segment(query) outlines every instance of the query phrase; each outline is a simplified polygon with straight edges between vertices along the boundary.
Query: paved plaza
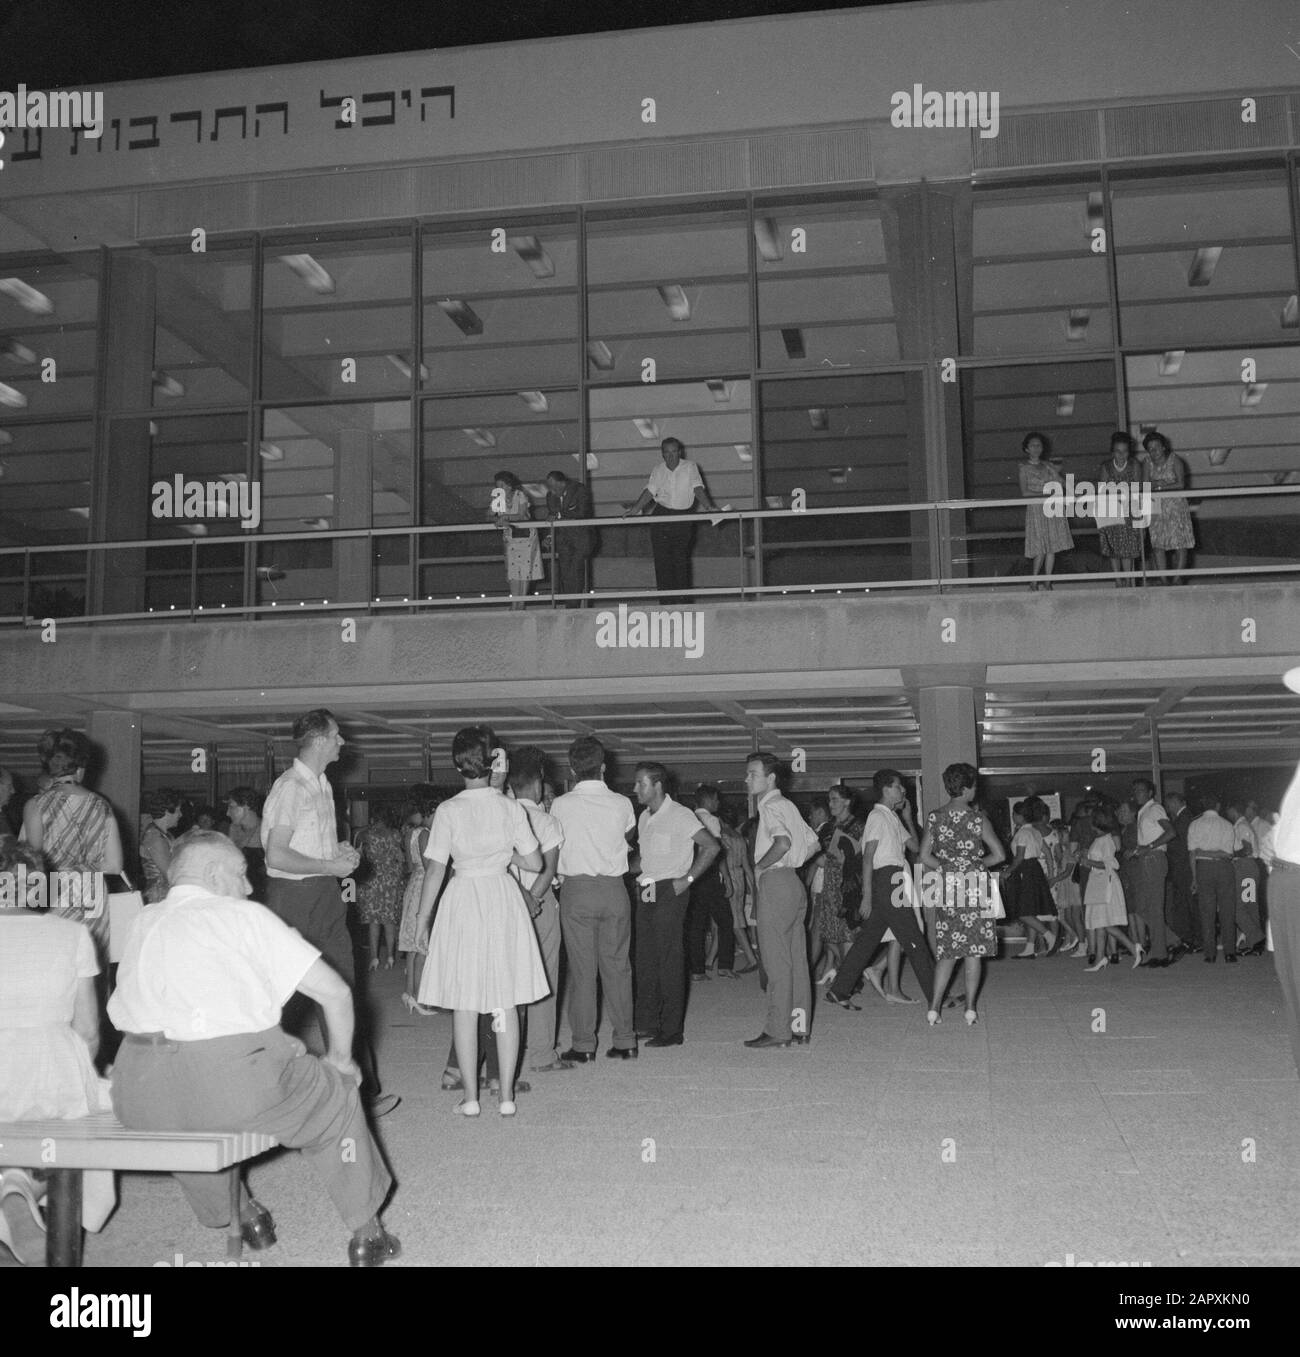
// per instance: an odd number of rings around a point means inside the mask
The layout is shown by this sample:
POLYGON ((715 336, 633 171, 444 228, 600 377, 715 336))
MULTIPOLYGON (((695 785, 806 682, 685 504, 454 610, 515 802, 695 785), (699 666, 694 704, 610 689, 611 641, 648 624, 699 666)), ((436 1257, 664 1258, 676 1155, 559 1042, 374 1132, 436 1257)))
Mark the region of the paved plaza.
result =
MULTIPOLYGON (((756 976, 694 985, 684 1048, 643 1051, 635 1063, 600 1059, 568 1073, 536 1077, 514 1120, 500 1119, 490 1098, 479 1121, 456 1118, 438 1081, 450 1037, 451 1017, 408 1017, 400 1003, 400 971, 378 972, 373 989, 382 1073, 403 1104, 379 1125, 399 1186, 385 1221, 405 1245, 400 1266, 463 1264, 558 1265, 852 1264, 1033 1265, 1074 1260, 1222 1266, 1300 1265, 1300 1084, 1283 1035, 1271 956, 1212 968, 1193 957, 1162 973, 1116 967, 1086 975, 1082 962, 1057 957, 1031 962, 1000 961, 989 966, 979 1025, 968 1030, 958 1009, 931 1031, 922 1011, 865 998, 861 1014, 820 1006, 809 1048, 750 1052, 740 1044, 762 1026, 756 976)), ((132 1175, 120 1179, 121 1205, 103 1234, 87 1237, 86 1264, 137 1266, 223 1257, 223 1235, 200 1228, 169 1177, 132 1175)), ((299 1155, 279 1152, 252 1167, 252 1189, 274 1211, 281 1243, 255 1258, 264 1266, 345 1266, 346 1232, 299 1155)))

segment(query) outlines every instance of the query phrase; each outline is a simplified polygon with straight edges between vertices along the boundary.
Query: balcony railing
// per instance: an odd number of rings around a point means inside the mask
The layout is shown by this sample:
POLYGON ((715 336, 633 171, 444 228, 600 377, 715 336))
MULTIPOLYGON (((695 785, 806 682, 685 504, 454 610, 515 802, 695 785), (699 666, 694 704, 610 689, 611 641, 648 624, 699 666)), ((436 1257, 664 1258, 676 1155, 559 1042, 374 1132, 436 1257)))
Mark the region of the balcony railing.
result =
MULTIPOLYGON (((484 523, 239 535, 0 548, 0 626, 38 626, 52 616, 62 623, 228 618, 320 612, 362 614, 510 606, 498 526, 484 523), (466 585, 419 589, 419 583, 455 571, 466 585), (466 552, 465 540, 491 542, 493 550, 466 552), (486 572, 495 572, 496 588, 477 588, 486 572)), ((697 517, 696 574, 732 574, 731 584, 701 584, 675 593, 647 585, 606 585, 583 594, 556 592, 554 568, 526 600, 529 608, 669 598, 718 601, 890 591, 938 592, 1027 585, 1023 551, 1024 497, 821 508, 730 511, 697 517), (708 523, 733 540, 725 556, 707 550, 708 523), (852 565, 836 578, 836 555, 865 560, 873 569, 852 565), (757 583, 760 558, 766 575, 780 580, 757 583)), ((1199 554, 1223 557, 1234 553, 1202 546, 1207 526, 1231 537, 1230 525, 1255 525, 1254 554, 1259 552, 1261 529, 1272 529, 1279 546, 1269 564, 1196 566, 1176 573, 1187 582, 1261 578, 1300 580, 1300 484, 1153 493, 1152 500, 1183 498, 1195 507, 1199 554), (1236 501, 1253 501, 1254 511, 1232 512, 1236 501), (1206 514, 1208 505, 1222 505, 1225 512, 1206 514)), ((1089 546, 1098 531, 1092 519, 1070 518, 1080 570, 1058 565, 1052 582, 1060 588, 1160 581, 1149 551, 1133 571, 1113 574, 1089 546)), ((652 517, 536 522, 545 558, 554 563, 556 537, 562 532, 596 528, 609 548, 614 535, 681 525, 682 518, 652 517)), ((649 552, 630 554, 625 549, 602 554, 602 574, 612 561, 648 560, 649 552)))

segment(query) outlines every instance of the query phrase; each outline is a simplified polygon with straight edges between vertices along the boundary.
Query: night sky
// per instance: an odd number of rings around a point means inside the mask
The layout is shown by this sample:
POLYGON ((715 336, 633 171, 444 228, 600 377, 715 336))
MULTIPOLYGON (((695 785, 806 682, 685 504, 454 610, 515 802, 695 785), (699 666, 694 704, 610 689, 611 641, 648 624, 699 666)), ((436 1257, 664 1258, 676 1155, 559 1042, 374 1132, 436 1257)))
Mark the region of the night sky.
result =
POLYGON ((782 13, 865 7, 860 4, 747 3, 743 0, 609 0, 601 4, 536 0, 396 0, 385 5, 369 0, 55 0, 0 0, 0 89, 68 86, 81 88, 128 80, 584 33, 732 19, 782 13))

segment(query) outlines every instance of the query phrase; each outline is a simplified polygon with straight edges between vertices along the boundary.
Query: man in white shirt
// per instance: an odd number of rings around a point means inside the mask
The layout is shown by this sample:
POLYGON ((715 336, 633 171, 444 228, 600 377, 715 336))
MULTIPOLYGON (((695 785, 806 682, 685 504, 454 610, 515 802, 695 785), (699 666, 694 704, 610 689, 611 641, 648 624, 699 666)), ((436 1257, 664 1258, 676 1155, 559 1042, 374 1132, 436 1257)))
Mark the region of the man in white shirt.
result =
MULTIPOLYGON (((357 850, 337 840, 334 796, 324 770, 338 759, 345 742, 333 713, 315 708, 296 719, 292 732, 299 754, 290 768, 275 781, 264 805, 260 832, 266 860, 268 908, 320 950, 330 965, 355 992, 356 982, 352 940, 347 925, 347 913, 339 882, 353 873, 361 860, 357 850)), ((370 1109, 377 1117, 393 1110, 401 1100, 393 1094, 381 1094, 371 1046, 364 1031, 357 1032, 357 1047, 370 1109)), ((284 1020, 290 1029, 299 1025, 303 1004, 295 1000, 284 1020)))
POLYGON ((628 866, 628 840, 637 825, 630 800, 605 786, 605 750, 596 738, 583 735, 569 749, 570 768, 577 783, 571 791, 555 799, 550 810, 565 836, 559 850, 558 873, 561 879, 560 921, 568 965, 568 1011, 574 1045, 560 1057, 569 1063, 593 1062, 597 1043, 597 978, 603 990, 604 1010, 612 1029, 612 1044, 606 1055, 612 1058, 637 1058, 629 953, 631 934, 631 904, 624 879, 628 866))
MULTIPOLYGON (((655 467, 644 490, 628 511, 629 515, 641 515, 648 507, 652 516, 678 516, 696 513, 698 507, 716 513, 720 511, 705 486, 697 465, 684 457, 685 447, 679 439, 669 437, 663 440, 661 447, 662 464, 655 467)), ((652 529, 651 536, 657 587, 662 590, 690 589, 694 523, 686 523, 652 529)), ((678 606, 692 601, 688 598, 668 596, 660 599, 665 606, 678 606)))
MULTIPOLYGON (((352 1059, 353 1007, 349 987, 313 946, 261 905, 250 900, 244 856, 223 834, 196 830, 179 841, 169 870, 170 892, 144 912, 131 932, 108 1010, 114 1025, 126 1034, 113 1069, 113 1108, 125 1127, 146 1131, 236 1130, 268 1134, 304 1154, 324 1183, 349 1230, 349 1259, 353 1266, 376 1266, 400 1254, 400 1243, 384 1231, 377 1215, 393 1184, 365 1121, 359 1094, 360 1072, 352 1059), (328 1019, 329 1051, 319 1060, 278 1027, 282 1005, 295 990, 320 1003, 328 1019)), ((229 1181, 225 1174, 176 1174, 201 1223, 217 1229, 229 1224, 229 1181)), ((255 1248, 275 1243, 274 1225, 266 1210, 250 1199, 241 1212, 244 1237, 255 1248)))
POLYGON ((1165 808, 1156 801, 1154 785, 1148 779, 1140 778, 1131 783, 1132 800, 1137 807, 1136 830, 1137 844, 1129 863, 1132 897, 1128 902, 1129 913, 1137 915, 1146 925, 1149 936, 1149 957, 1141 964, 1149 968, 1166 968, 1172 963, 1168 954, 1165 915, 1165 884, 1168 873, 1167 845, 1176 839, 1176 833, 1165 808))
POLYGON ((1244 815, 1236 803, 1226 807, 1225 817, 1232 823, 1234 832, 1234 865, 1237 881, 1237 923, 1244 940, 1238 955, 1255 956, 1261 955, 1264 949, 1264 932, 1260 917, 1261 871, 1258 860, 1260 848, 1259 838, 1248 817, 1244 815))
POLYGON ((1201 798, 1203 813, 1191 822, 1188 831, 1188 849, 1195 877, 1205 963, 1212 964, 1216 961, 1215 927, 1217 914, 1220 941, 1225 953, 1225 962, 1236 962, 1237 913, 1236 904, 1237 893, 1234 854, 1236 839, 1232 824, 1218 814, 1220 799, 1210 792, 1201 798))
MULTIPOLYGON (((1299 765, 1283 798, 1278 821, 1272 826, 1263 848, 1269 863, 1269 915, 1275 967, 1284 997, 1284 1008, 1294 1061, 1300 1074, 1300 769, 1299 765)), ((1300 667, 1285 674, 1283 681, 1293 692, 1300 693, 1300 667)))
POLYGON ((686 995, 684 925, 692 885, 712 863, 722 847, 717 838, 705 828, 695 814, 666 794, 667 771, 660 763, 640 763, 635 770, 634 792, 643 809, 638 824, 639 859, 635 967, 637 1036, 648 1038, 647 1046, 666 1047, 682 1045, 686 995))
POLYGON ((826 989, 826 999, 841 1007, 856 1008, 851 999, 856 984, 889 929, 907 952, 927 1000, 933 994, 934 962, 914 911, 914 894, 906 853, 920 851, 902 774, 892 769, 880 769, 872 778, 879 799, 868 815, 862 841, 863 876, 861 914, 864 920, 831 986, 826 989))
POLYGON ((808 901, 798 870, 821 846, 793 803, 783 796, 777 786, 779 763, 773 754, 753 754, 746 764, 746 789, 757 799, 758 819, 754 849, 754 863, 758 886, 757 925, 760 954, 768 979, 764 1032, 743 1044, 751 1048, 786 1047, 808 1043, 812 996, 807 934, 804 925, 808 901))

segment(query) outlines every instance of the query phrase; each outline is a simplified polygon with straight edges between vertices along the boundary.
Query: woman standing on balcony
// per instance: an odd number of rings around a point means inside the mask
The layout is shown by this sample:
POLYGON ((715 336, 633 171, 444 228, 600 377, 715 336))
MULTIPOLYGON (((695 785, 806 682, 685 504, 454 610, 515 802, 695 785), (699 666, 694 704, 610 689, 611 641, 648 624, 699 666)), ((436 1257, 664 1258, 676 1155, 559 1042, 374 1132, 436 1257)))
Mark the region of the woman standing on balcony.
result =
POLYGON ((506 570, 512 601, 511 610, 523 610, 531 582, 542 578, 541 556, 537 529, 516 526, 531 521, 532 515, 531 501, 518 478, 511 472, 503 470, 495 474, 491 517, 503 531, 506 570))
MULTIPOLYGON (((1133 440, 1127 433, 1120 431, 1112 435, 1110 456, 1102 463, 1097 476, 1097 492, 1099 499, 1113 499, 1109 506, 1098 503, 1098 521, 1102 553, 1110 560, 1112 573, 1131 572, 1142 553, 1142 529, 1134 523, 1138 497, 1144 480, 1141 466, 1133 455, 1133 440), (1123 507, 1129 512, 1119 515, 1108 515, 1103 511, 1105 507, 1123 507)), ((1116 588, 1136 585, 1136 580, 1115 580, 1116 588)))
POLYGON ((1030 591, 1041 589, 1051 591, 1051 580, 1057 553, 1072 549, 1074 544, 1062 501, 1057 515, 1048 515, 1046 495, 1049 487, 1061 488, 1059 472, 1049 460, 1049 446, 1046 437, 1040 433, 1030 432, 1023 438, 1022 447, 1026 459, 1018 468, 1020 493, 1032 501, 1026 510, 1024 556, 1032 561, 1033 582, 1030 591), (1040 586, 1037 580, 1041 572, 1046 582, 1040 586))
MULTIPOLYGON (((1188 550, 1196 544, 1187 501, 1181 497, 1171 496, 1163 499, 1152 499, 1149 538, 1158 569, 1166 582, 1180 584, 1184 582, 1181 573, 1186 568, 1188 550), (1167 556, 1171 551, 1174 557, 1174 573, 1172 577, 1166 574, 1167 556)), ((1170 442, 1162 433, 1152 430, 1142 439, 1152 491, 1165 491, 1184 488, 1186 484, 1186 468, 1181 458, 1172 454, 1170 442)))

